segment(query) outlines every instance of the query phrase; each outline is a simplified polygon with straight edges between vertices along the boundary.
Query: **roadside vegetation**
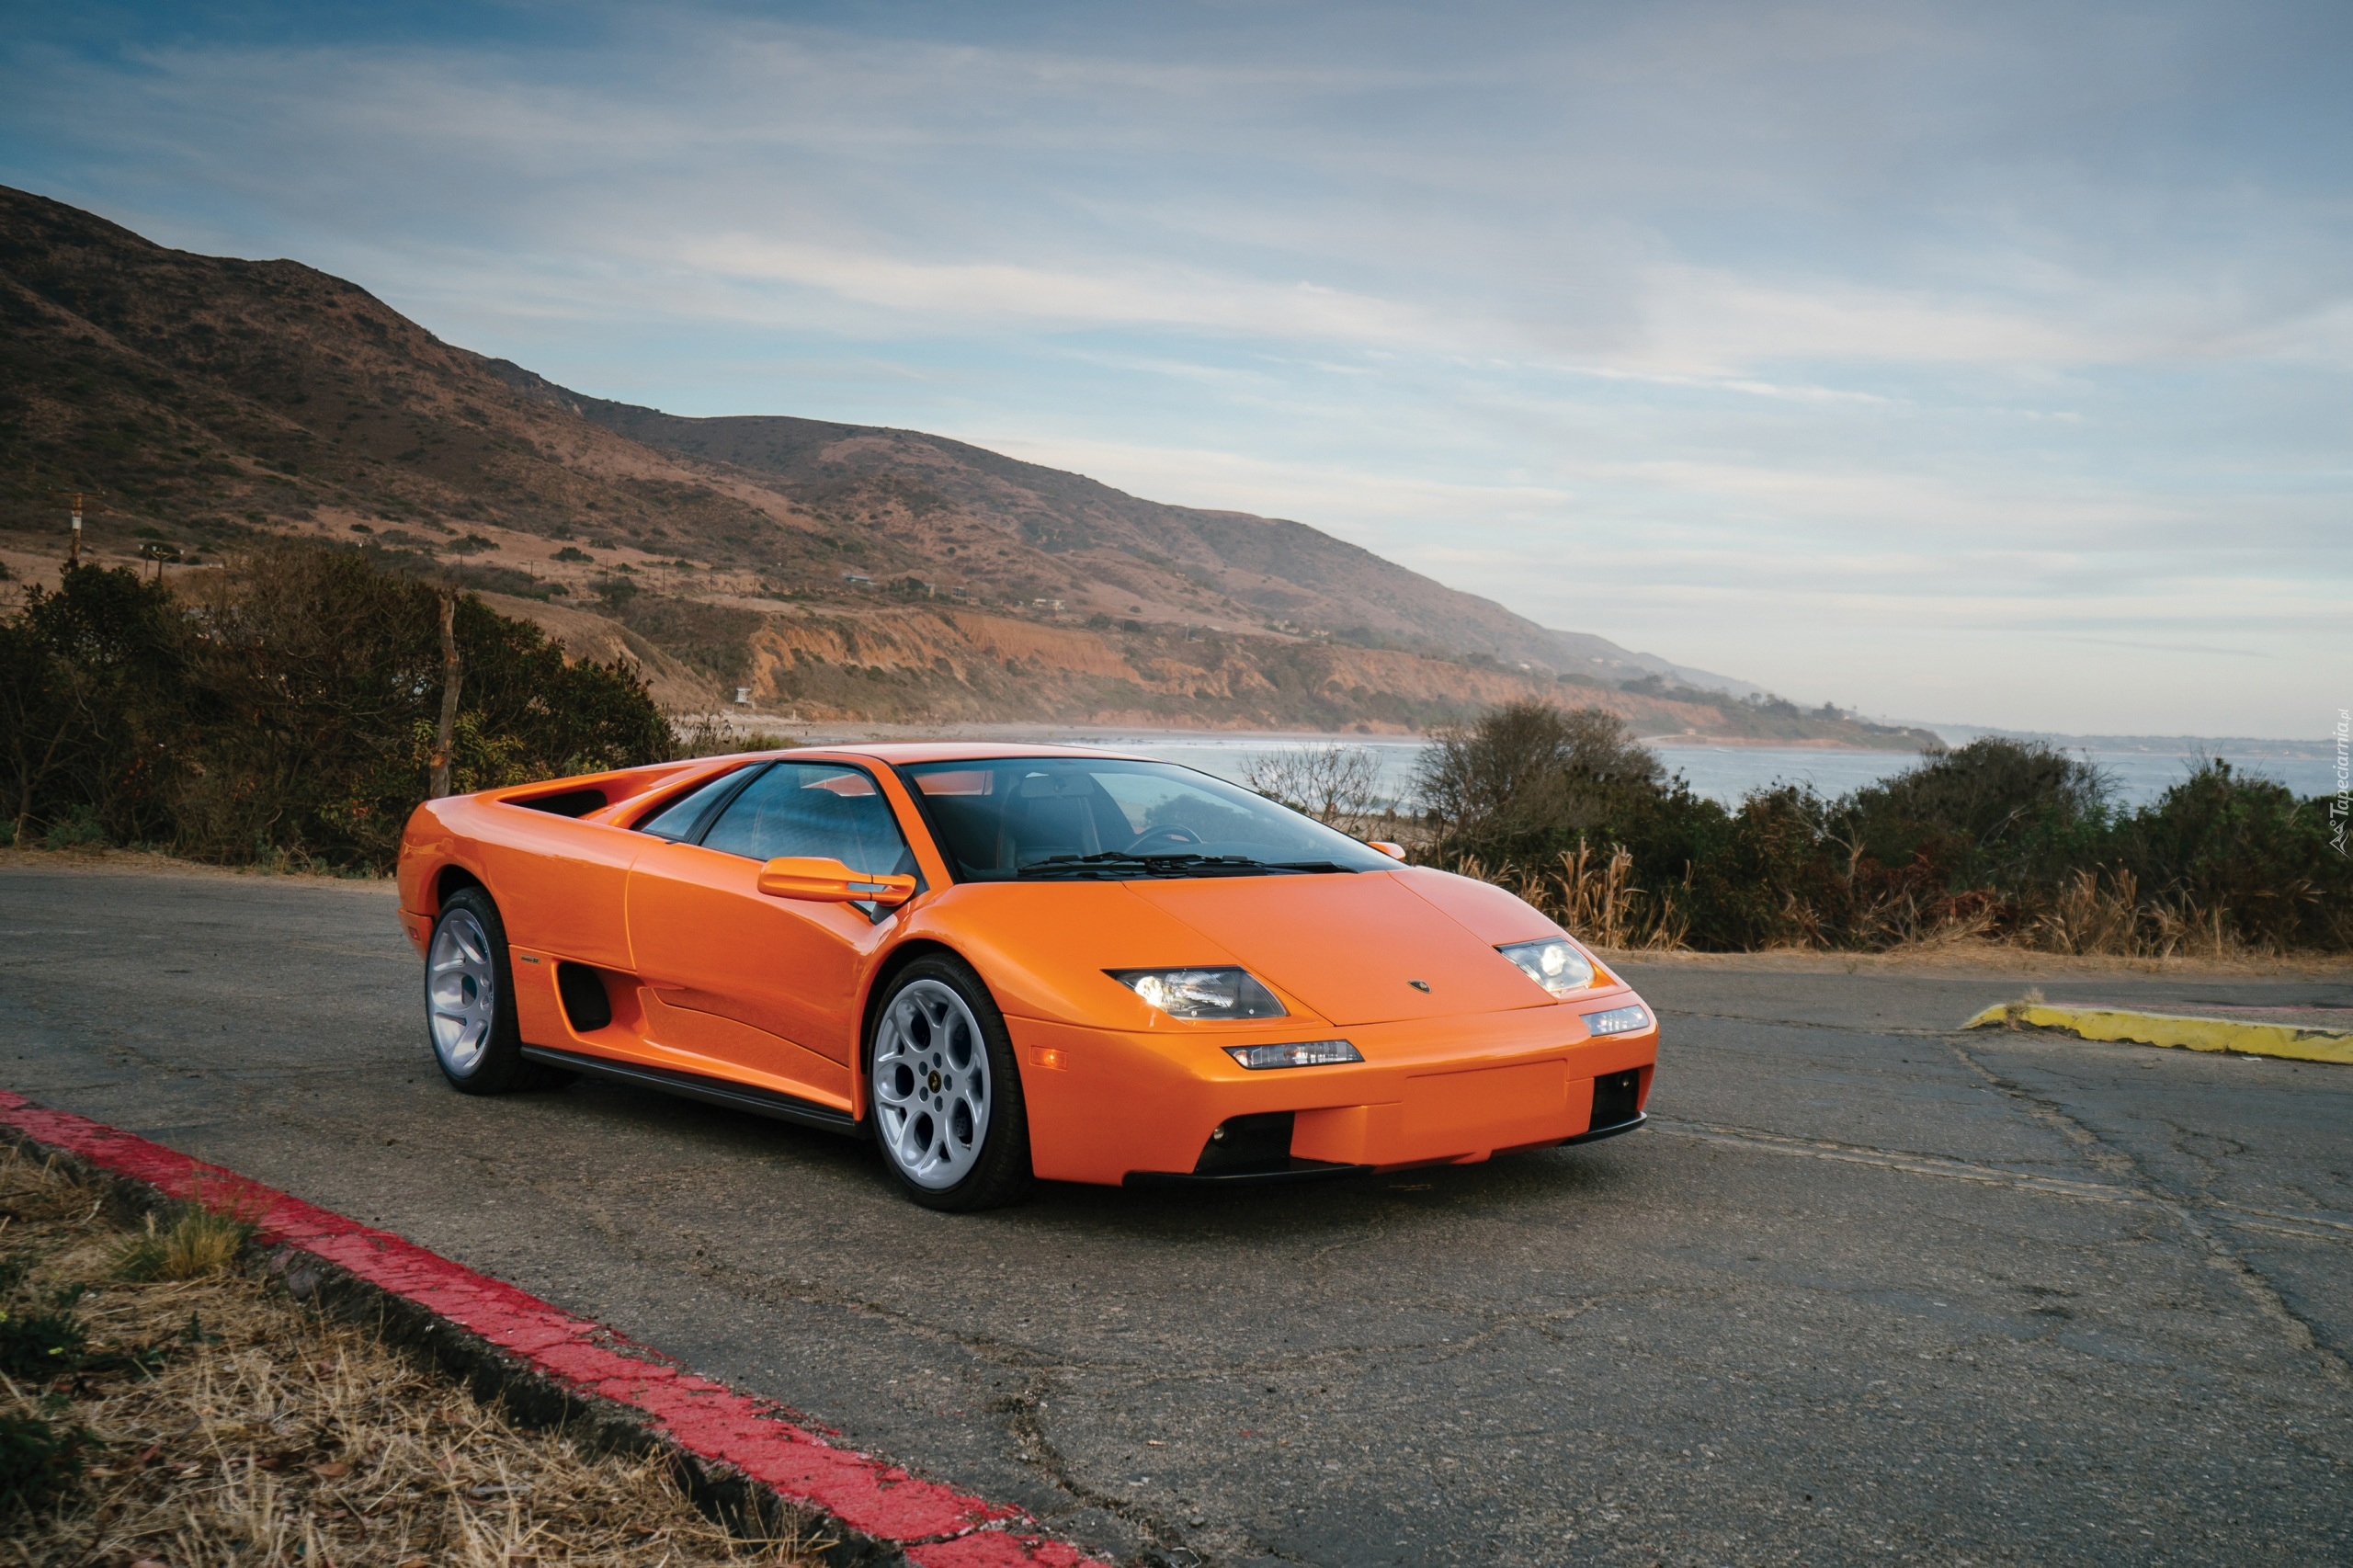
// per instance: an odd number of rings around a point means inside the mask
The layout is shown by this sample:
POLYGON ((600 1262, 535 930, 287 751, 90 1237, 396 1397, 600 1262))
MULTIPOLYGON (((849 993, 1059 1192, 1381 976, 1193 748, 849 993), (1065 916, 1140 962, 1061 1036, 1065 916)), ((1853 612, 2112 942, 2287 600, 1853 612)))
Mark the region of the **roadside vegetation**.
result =
POLYGON ((659 1461, 587 1452, 555 1433, 524 1430, 358 1326, 324 1317, 236 1267, 251 1228, 234 1215, 191 1205, 137 1224, 120 1223, 100 1195, 11 1149, 0 1164, 0 1564, 61 1568, 67 1564, 440 1565, 686 1564, 810 1562, 792 1543, 744 1541, 700 1516, 659 1461))
MULTIPOLYGON (((122 568, 73 567, 54 592, 28 587, 21 608, 0 622, 0 781, 8 838, 18 846, 141 845, 210 862, 366 872, 390 869, 403 823, 426 794, 445 676, 436 588, 382 569, 358 551, 271 542, 225 567, 165 587, 122 568)), ((455 640, 461 662, 450 775, 458 791, 665 759, 674 739, 638 676, 623 666, 566 660, 537 627, 494 614, 470 594, 456 600, 455 640)))
MULTIPOLYGON (((1529 699, 1492 708, 1473 722, 1433 732, 1407 803, 1383 797, 1369 753, 1307 747, 1261 759, 1250 785, 1361 836, 1406 842, 1418 859, 1499 882, 1602 946, 1733 951, 1793 947, 1871 951, 1980 937, 2060 953, 2152 956, 2353 949, 2353 869, 2329 841, 2326 804, 2208 760, 2148 805, 2125 810, 2096 767, 2051 747, 1995 739, 1931 754, 1895 778, 1834 799, 1796 784, 1754 791, 1732 809, 1695 795, 1615 714, 1529 699)), ((19 846, 139 846, 214 863, 368 873, 390 869, 405 817, 426 795, 444 681, 438 589, 352 551, 279 542, 170 589, 124 569, 76 568, 0 622, 0 828, 19 846)), ((460 663, 450 783, 459 791, 665 759, 788 744, 719 714, 674 729, 628 667, 566 659, 539 628, 458 598, 453 625, 460 663)))
POLYGON ((1791 947, 1872 951, 1981 937, 2059 953, 2152 956, 2353 949, 2353 867, 2329 842, 2327 804, 2213 760, 2199 763, 2153 803, 2125 810, 2096 767, 2043 744, 1991 739, 1925 756, 1918 765, 1882 782, 1832 799, 1798 784, 1753 791, 1733 809, 1697 796, 1612 715, 1527 702, 1496 708, 1470 725, 1438 732, 1420 761, 1418 858, 1506 885, 1578 934, 1605 946, 1733 951, 1791 947))

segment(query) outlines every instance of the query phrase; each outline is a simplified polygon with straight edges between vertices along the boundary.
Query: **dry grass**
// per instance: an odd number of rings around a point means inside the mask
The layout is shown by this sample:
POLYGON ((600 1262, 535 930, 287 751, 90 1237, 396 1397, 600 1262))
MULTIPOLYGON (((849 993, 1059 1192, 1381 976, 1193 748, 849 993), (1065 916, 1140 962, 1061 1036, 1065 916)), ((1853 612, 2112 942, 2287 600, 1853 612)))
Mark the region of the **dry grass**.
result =
POLYGON ((169 876, 210 880, 271 878, 389 895, 397 891, 392 878, 309 869, 285 863, 229 867, 190 860, 153 849, 92 846, 60 849, 12 846, 0 842, 0 872, 17 870, 106 875, 169 876))
POLYGON ((698 713, 669 716, 678 760, 750 752, 787 749, 801 744, 790 735, 775 732, 771 727, 724 713, 698 713))
POLYGON ((1558 868, 1548 874, 1507 864, 1491 874, 1476 858, 1464 858, 1456 868, 1461 875, 1503 884, 1582 941, 1602 949, 1650 952, 1683 949, 1688 921, 1676 907, 1672 893, 1654 895, 1632 883, 1632 855, 1620 846, 1606 857, 1581 840, 1577 850, 1558 855, 1558 868))
POLYGON ((0 1380, 0 1420, 35 1416, 87 1432, 81 1479, 46 1507, 0 1515, 0 1563, 58 1568, 209 1568, 256 1564, 339 1568, 808 1562, 795 1542, 744 1542, 706 1519, 680 1494, 663 1462, 587 1453, 556 1433, 524 1431, 360 1328, 322 1317, 232 1266, 248 1229, 236 1218, 197 1210, 130 1230, 110 1221, 97 1195, 14 1153, 0 1161, 0 1253, 20 1266, 3 1302, 14 1327, 63 1308, 87 1340, 53 1365, 69 1370, 0 1380))
POLYGON ((2144 976, 2183 981, 2197 979, 2238 980, 2259 978, 2344 980, 2349 971, 2344 959, 2329 956, 2248 953, 2221 958, 2193 951, 2166 958, 2062 954, 1975 938, 1942 945, 1920 944, 1871 952, 1816 948, 1783 947, 1754 951, 1621 950, 1613 956, 1649 966, 1729 972, 1809 974, 1938 974, 1988 979, 2003 984, 2027 980, 2065 980, 2111 976, 2144 976))
POLYGON ((2081 955, 2167 958, 2178 955, 2222 960, 2249 956, 2251 950, 2224 925, 2220 909, 2201 912, 2188 903, 2142 899, 2133 873, 2119 866, 2105 876, 2093 868, 2079 870, 2063 885, 2050 907, 2035 916, 2025 934, 2029 944, 2052 951, 2081 955))
POLYGON ((1892 965, 2020 964, 2051 960, 2105 960, 2159 973, 2192 969, 2244 973, 2343 973, 2346 960, 2335 955, 2280 953, 2245 943, 2214 912, 2143 896, 2130 870, 2082 869, 2064 881, 2049 903, 2029 913, 2013 929, 2003 932, 1991 894, 1930 900, 1902 892, 1862 912, 1857 925, 1870 939, 1847 948, 1821 938, 1816 924, 1796 909, 1790 923, 1800 937, 1790 944, 1748 954, 1695 954, 1688 947, 1688 918, 1677 908, 1672 890, 1655 893, 1634 883, 1632 856, 1620 846, 1605 854, 1581 841, 1577 851, 1561 853, 1552 871, 1507 863, 1492 870, 1475 857, 1464 857, 1453 868, 1461 874, 1506 887, 1591 947, 1620 953, 1715 958, 1818 956, 1851 971, 1859 959, 1892 965))

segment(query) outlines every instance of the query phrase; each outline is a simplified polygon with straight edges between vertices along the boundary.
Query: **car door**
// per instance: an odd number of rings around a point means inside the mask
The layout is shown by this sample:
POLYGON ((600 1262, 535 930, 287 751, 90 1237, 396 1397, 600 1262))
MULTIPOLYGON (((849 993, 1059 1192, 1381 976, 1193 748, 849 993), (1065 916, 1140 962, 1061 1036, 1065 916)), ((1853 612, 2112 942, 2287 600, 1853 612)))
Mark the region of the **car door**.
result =
POLYGON ((694 837, 649 846, 632 866, 626 897, 629 929, 639 977, 652 994, 647 1033, 654 1041, 704 1056, 793 1092, 847 1108, 858 1040, 858 993, 866 962, 888 934, 871 906, 786 899, 760 893, 756 880, 766 861, 783 855, 835 858, 858 872, 913 873, 915 861, 886 800, 865 771, 841 764, 779 762, 743 785, 694 837))

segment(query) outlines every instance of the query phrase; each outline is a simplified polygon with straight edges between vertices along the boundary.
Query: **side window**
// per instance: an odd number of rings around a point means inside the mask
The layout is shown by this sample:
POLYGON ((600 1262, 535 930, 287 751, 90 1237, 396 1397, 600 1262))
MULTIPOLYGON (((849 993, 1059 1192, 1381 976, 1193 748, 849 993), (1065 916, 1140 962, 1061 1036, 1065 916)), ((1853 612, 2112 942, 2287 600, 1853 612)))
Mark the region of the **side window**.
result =
POLYGON ((742 769, 731 769, 691 791, 638 824, 638 830, 670 840, 691 840, 714 801, 742 781, 742 769))
POLYGON ((777 763, 729 803, 703 839, 703 846, 761 860, 785 857, 820 857, 838 859, 854 871, 874 874, 907 874, 915 869, 914 860, 889 806, 871 779, 861 771, 826 764, 777 763))

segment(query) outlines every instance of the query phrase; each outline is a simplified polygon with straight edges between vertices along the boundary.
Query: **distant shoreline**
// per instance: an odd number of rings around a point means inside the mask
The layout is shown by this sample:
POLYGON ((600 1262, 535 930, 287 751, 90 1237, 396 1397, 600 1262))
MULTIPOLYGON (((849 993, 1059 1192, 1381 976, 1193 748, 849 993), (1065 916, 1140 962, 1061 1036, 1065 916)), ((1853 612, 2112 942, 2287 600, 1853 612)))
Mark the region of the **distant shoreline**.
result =
MULTIPOLYGON (((1333 732, 1167 725, 995 722, 908 723, 795 721, 769 714, 739 711, 724 715, 747 730, 789 733, 801 741, 839 744, 932 739, 1029 741, 1040 744, 1086 744, 1088 737, 1122 736, 1194 740, 1251 745, 1329 744, 1417 745, 1428 744, 1428 732, 1333 732)), ((2335 757, 2334 740, 2207 736, 2080 735, 1922 724, 1945 735, 1947 744, 1958 746, 1979 735, 2042 742, 2064 750, 2183 758, 2219 754, 2251 758, 2311 760, 2335 757)), ((1858 746, 1830 738, 1795 739, 1671 734, 1640 736, 1643 744, 1657 749, 1720 749, 1816 751, 1865 755, 1917 753, 1902 746, 1858 746)))

